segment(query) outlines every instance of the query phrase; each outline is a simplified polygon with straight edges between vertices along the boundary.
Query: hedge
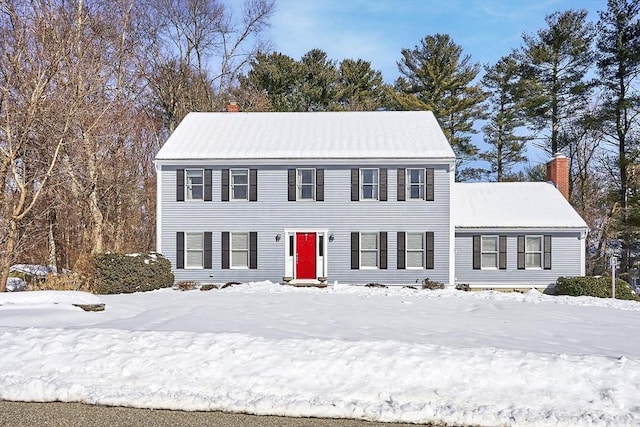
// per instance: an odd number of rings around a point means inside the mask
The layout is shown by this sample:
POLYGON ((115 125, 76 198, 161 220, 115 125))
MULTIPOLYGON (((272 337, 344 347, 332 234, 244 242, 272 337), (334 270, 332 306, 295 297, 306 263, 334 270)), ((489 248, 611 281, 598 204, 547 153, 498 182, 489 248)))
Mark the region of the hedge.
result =
MULTIPOLYGON (((586 277, 561 277, 557 280, 554 291, 555 295, 586 296, 590 296, 604 298, 612 298, 612 291, 611 278, 605 277, 598 277, 588 276, 586 277)), ((639 296, 634 293, 630 285, 626 282, 616 278, 616 298, 626 300, 640 300, 639 296)))
POLYGON ((174 276, 171 270, 171 263, 161 255, 156 253, 124 254, 107 253, 105 254, 98 254, 92 257, 90 279, 90 290, 95 293, 100 294, 130 293, 144 291, 149 291, 173 286, 174 276))

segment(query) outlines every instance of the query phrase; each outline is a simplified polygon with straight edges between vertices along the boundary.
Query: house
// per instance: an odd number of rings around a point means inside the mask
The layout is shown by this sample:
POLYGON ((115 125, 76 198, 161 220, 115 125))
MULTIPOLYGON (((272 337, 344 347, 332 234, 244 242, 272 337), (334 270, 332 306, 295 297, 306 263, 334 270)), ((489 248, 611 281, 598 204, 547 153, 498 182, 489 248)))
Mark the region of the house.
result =
POLYGON ((527 202, 546 206, 559 222, 536 222, 534 211, 521 207, 528 215, 520 221, 508 219, 514 204, 524 200, 503 198, 521 194, 518 189, 497 184, 454 184, 455 155, 432 113, 425 111, 405 112, 241 113, 189 113, 156 156, 157 184, 157 250, 172 261, 176 281, 216 282, 268 280, 293 284, 354 283, 416 284, 428 279, 452 286, 458 283, 486 286, 511 282, 549 284, 558 276, 584 274, 584 223, 552 184, 524 184, 529 189, 527 202), (481 209, 484 197, 496 197, 499 204, 481 209), (483 220, 482 215, 494 216, 501 206, 506 210, 498 217, 483 220), (492 236, 497 236, 495 254, 489 250, 492 236), (556 210, 574 212, 569 224, 569 215, 554 215, 556 210), (580 240, 564 247, 563 238, 580 240), (503 191, 478 191, 485 186, 503 191), (541 251, 534 246, 541 236, 541 251), (524 270, 517 264, 524 255, 524 270), (489 260, 494 255, 497 259, 495 267, 489 260), (525 252, 520 251, 524 236, 525 252))

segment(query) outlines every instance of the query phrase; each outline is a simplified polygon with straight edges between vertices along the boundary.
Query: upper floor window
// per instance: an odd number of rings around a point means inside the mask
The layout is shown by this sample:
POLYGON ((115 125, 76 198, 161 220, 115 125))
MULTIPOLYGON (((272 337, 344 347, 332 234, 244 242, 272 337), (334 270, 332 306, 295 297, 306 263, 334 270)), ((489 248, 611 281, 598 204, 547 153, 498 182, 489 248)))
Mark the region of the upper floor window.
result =
POLYGON ((481 269, 494 269, 498 268, 498 236, 481 236, 481 269))
POLYGON ((297 200, 314 200, 315 196, 315 177, 316 173, 315 169, 297 169, 297 200))
POLYGON ((201 169, 186 169, 185 172, 185 188, 186 200, 204 200, 204 171, 201 169))
POLYGON ((542 264, 543 244, 542 236, 525 236, 525 268, 529 269, 529 268, 533 269, 542 268, 542 264))
POLYGON ((361 185, 360 198, 362 200, 378 200, 379 190, 379 169, 360 169, 360 181, 361 185))
POLYGON ((249 190, 249 171, 246 169, 235 169, 230 171, 231 179, 231 196, 232 200, 248 200, 249 190))
POLYGON ((424 200, 425 196, 425 169, 407 169, 407 200, 424 200))

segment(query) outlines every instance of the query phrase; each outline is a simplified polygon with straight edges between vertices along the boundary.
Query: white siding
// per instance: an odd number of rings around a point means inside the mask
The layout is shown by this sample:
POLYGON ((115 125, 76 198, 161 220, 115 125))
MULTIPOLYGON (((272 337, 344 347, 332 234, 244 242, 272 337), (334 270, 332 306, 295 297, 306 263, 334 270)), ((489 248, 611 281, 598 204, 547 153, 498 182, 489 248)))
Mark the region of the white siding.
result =
MULTIPOLYGON (((198 232, 211 231, 213 235, 213 268, 209 270, 174 270, 176 281, 193 280, 204 282, 248 281, 269 280, 279 283, 285 275, 285 243, 283 237, 279 242, 274 238, 278 233, 284 237, 284 229, 326 230, 334 236, 334 242, 327 242, 328 282, 359 283, 379 282, 393 284, 419 283, 426 278, 445 283, 449 281, 449 255, 450 237, 449 208, 450 177, 448 164, 427 165, 413 164, 405 167, 434 167, 435 201, 397 201, 397 167, 383 164, 367 165, 388 169, 388 201, 351 201, 351 183, 350 166, 324 166, 324 202, 311 201, 289 202, 287 198, 287 166, 258 167, 258 201, 221 202, 221 169, 213 166, 213 202, 176 202, 176 166, 162 166, 161 180, 161 245, 163 253, 175 267, 176 251, 176 232, 198 232), (397 242, 396 235, 397 231, 412 232, 434 231, 434 270, 397 270, 397 242), (351 270, 350 256, 351 250, 350 232, 378 232, 388 232, 388 270, 351 270), (237 232, 258 232, 258 270, 221 270, 221 235, 222 231, 237 232)), ((211 168, 202 163, 201 168, 211 168)))
POLYGON ((557 278, 561 276, 583 276, 583 245, 580 231, 553 232, 536 229, 515 232, 502 232, 498 230, 493 230, 489 232, 473 231, 456 231, 455 240, 455 246, 456 284, 480 285, 489 287, 494 286, 546 286, 554 284, 557 278), (517 265, 517 235, 552 235, 552 262, 550 270, 538 269, 518 270, 517 265), (473 235, 507 235, 507 270, 494 269, 480 270, 473 270, 473 235))

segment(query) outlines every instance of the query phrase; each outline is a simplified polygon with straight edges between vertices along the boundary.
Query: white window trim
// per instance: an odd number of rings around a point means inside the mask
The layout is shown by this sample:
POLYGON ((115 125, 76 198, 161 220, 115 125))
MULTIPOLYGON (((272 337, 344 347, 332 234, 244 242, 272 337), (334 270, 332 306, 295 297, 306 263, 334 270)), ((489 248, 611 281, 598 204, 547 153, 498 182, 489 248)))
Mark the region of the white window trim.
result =
POLYGON ((296 168, 296 201, 315 201, 316 197, 316 184, 317 186, 316 177, 316 168, 296 168), (303 185, 307 186, 311 186, 312 188, 311 194, 311 198, 301 198, 302 192, 302 188, 303 184, 301 181, 301 171, 311 171, 312 180, 312 184, 307 183, 303 185))
POLYGON ((193 169, 185 169, 184 184, 184 201, 189 202, 195 202, 204 201, 204 184, 205 176, 204 169, 197 169, 191 168, 193 169), (189 186, 188 173, 196 171, 201 172, 202 182, 201 186, 202 188, 202 198, 194 198, 190 197, 189 192, 189 186))
POLYGON ((500 245, 500 240, 498 235, 481 235, 480 242, 480 260, 481 270, 498 270, 500 261, 499 258, 500 250, 499 243, 500 245), (490 238, 495 239, 496 243, 496 251, 483 251, 483 240, 486 238, 490 238), (483 259, 484 261, 483 255, 486 253, 495 253, 496 257, 496 262, 495 266, 483 266, 483 259))
MULTIPOLYGON (((380 241, 378 232, 360 232, 359 235, 359 269, 370 270, 378 270, 380 263, 380 241), (376 255, 376 266, 363 266, 362 263, 363 258, 362 255, 363 251, 362 246, 362 235, 374 235, 376 240, 376 247, 375 251, 376 255)), ((364 249, 364 252, 368 252, 372 253, 375 250, 368 249, 364 249)))
POLYGON ((379 168, 359 168, 359 188, 360 196, 359 200, 367 202, 368 201, 379 201, 380 197, 380 172, 379 168), (376 180, 375 184, 365 184, 367 185, 375 186, 376 190, 376 198, 364 198, 364 189, 365 183, 364 182, 363 175, 364 171, 376 171, 376 180))
POLYGON ((184 268, 193 270, 204 269, 204 233, 198 233, 184 232, 184 268), (189 249, 188 244, 188 236, 199 235, 201 244, 201 249, 189 249), (189 260, 188 253, 199 252, 201 255, 200 259, 201 259, 200 265, 190 266, 188 263, 188 258, 189 260))
POLYGON ((524 243, 524 258, 525 270, 542 270, 544 265, 544 237, 541 235, 526 235, 524 243), (535 253, 540 253, 540 264, 537 266, 527 266, 527 254, 532 254, 535 253), (532 238, 538 238, 540 241, 540 251, 533 252, 528 250, 527 241, 532 238))
POLYGON ((244 270, 249 269, 249 265, 250 261, 249 259, 250 255, 250 236, 248 232, 231 232, 229 236, 229 269, 244 270), (246 237, 247 249, 234 249, 233 244, 233 240, 234 235, 243 235, 246 237), (234 258, 233 255, 234 252, 242 252, 246 252, 247 265, 241 266, 234 266, 233 263, 234 258))
POLYGON ((423 270, 425 267, 425 255, 426 251, 425 246, 425 237, 424 233, 414 232, 405 232, 405 269, 410 270, 423 270), (413 253, 420 252, 422 256, 421 257, 422 261, 419 267, 412 266, 411 268, 408 264, 408 259, 409 259, 408 255, 410 252, 413 253), (409 249, 409 235, 420 235, 422 244, 420 250, 414 249, 409 249))
POLYGON ((408 201, 424 201, 426 192, 426 168, 408 168, 405 170, 406 190, 406 195, 405 199, 408 201), (412 186, 411 177, 410 171, 417 170, 421 171, 422 175, 422 183, 420 184, 422 195, 421 197, 415 198, 411 197, 411 190, 412 186))
POLYGON ((249 194, 250 188, 250 174, 249 169, 230 169, 229 174, 229 199, 232 201, 248 201, 250 196, 249 194), (246 184, 241 184, 238 186, 246 186, 246 198, 235 198, 235 194, 234 189, 235 186, 233 176, 234 172, 246 172, 247 182, 246 184))

